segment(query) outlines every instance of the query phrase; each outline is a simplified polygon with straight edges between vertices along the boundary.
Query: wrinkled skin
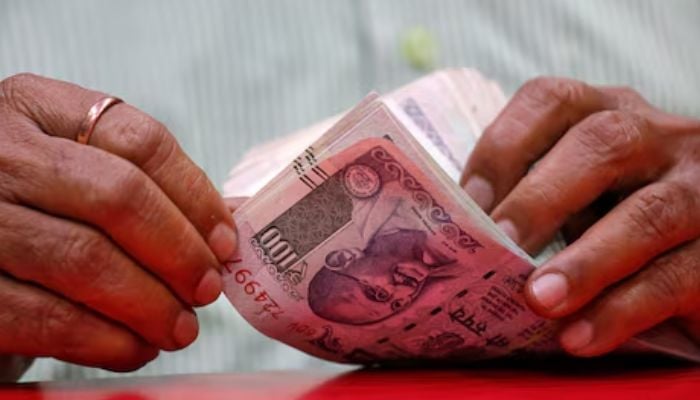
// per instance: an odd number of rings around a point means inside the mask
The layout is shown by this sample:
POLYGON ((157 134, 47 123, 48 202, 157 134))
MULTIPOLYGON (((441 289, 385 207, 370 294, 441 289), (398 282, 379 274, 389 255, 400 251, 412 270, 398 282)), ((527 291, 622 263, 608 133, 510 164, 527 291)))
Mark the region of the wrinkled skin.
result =
POLYGON ((88 146, 74 141, 89 108, 105 95, 67 83, 23 73, 0 81, 0 354, 30 357, 48 356, 74 363, 120 371, 136 369, 157 356, 159 350, 173 350, 188 346, 197 336, 198 326, 193 307, 212 303, 221 293, 221 264, 232 256, 236 247, 235 226, 226 204, 202 171, 183 152, 169 131, 159 122, 124 102, 108 109, 99 120, 88 146))
POLYGON ((526 250, 536 252, 562 228, 572 243, 531 275, 525 292, 529 305, 543 317, 563 318, 566 323, 560 335, 560 343, 569 353, 580 356, 594 356, 610 351, 634 335, 667 319, 673 320, 697 342, 700 338, 700 121, 663 112, 653 107, 633 90, 617 87, 597 87, 573 80, 554 78, 538 78, 525 84, 483 135, 466 166, 462 180, 465 190, 488 212, 504 231, 526 250))

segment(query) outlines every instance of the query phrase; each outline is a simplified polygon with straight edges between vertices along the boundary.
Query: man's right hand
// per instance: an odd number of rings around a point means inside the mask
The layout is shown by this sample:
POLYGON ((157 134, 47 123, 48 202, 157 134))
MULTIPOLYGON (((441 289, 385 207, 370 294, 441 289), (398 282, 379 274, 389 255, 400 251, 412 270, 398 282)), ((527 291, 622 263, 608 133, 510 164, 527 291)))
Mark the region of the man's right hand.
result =
POLYGON ((528 252, 537 253, 561 228, 574 241, 531 274, 525 290, 526 299, 533 310, 543 317, 563 319, 566 323, 560 335, 561 346, 575 356, 594 356, 609 352, 635 335, 667 320, 678 324, 690 338, 700 343, 700 153, 700 120, 667 113, 652 106, 630 88, 592 86, 575 80, 547 77, 530 81, 519 90, 481 138, 470 157, 463 177, 466 190, 515 242, 528 252))

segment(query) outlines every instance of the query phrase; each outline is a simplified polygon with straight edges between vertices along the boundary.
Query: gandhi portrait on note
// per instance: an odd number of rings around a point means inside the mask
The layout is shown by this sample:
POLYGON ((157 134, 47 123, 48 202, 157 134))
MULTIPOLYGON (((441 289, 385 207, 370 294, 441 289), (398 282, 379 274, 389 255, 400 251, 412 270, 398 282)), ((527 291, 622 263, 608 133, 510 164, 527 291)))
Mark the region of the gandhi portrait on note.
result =
POLYGON ((397 181, 386 183, 378 195, 371 199, 357 201, 354 206, 351 229, 357 229, 360 246, 335 249, 327 253, 324 266, 310 280, 308 291, 308 302, 312 311, 321 318, 343 324, 360 325, 375 323, 386 319, 407 309, 422 293, 429 281, 453 277, 458 267, 455 262, 428 244, 428 233, 411 208, 412 201, 407 197, 397 181))

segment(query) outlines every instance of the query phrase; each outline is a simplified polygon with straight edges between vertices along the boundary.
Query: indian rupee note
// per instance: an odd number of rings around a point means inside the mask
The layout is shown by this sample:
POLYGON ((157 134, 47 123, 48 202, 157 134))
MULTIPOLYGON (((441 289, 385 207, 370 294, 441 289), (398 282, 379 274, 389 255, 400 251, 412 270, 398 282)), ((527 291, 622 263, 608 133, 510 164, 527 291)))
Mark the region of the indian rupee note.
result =
POLYGON ((242 241, 239 261, 229 264, 224 278, 226 295, 247 320, 262 333, 319 357, 335 361, 368 363, 404 359, 472 359, 496 357, 552 340, 553 324, 534 315, 525 305, 521 291, 533 264, 501 244, 483 225, 483 219, 472 216, 473 208, 456 197, 429 167, 416 161, 426 156, 418 151, 408 157, 406 145, 413 140, 387 108, 379 105, 366 111, 368 115, 330 140, 325 151, 313 156, 321 159, 302 174, 289 169, 286 179, 277 179, 276 195, 248 204, 234 213, 242 241), (332 146, 344 140, 349 144, 332 146))

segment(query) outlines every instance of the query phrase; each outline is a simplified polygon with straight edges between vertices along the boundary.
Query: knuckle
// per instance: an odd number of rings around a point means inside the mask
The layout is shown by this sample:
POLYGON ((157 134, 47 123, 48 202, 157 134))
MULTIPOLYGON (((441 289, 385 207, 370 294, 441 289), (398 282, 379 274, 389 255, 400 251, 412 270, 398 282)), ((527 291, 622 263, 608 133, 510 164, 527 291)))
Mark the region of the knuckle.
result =
POLYGON ((526 82, 523 86, 523 92, 527 97, 536 102, 543 104, 550 104, 554 101, 556 103, 569 106, 575 105, 579 99, 583 98, 587 86, 582 82, 570 79, 553 77, 538 77, 526 82))
POLYGON ((82 204, 88 205, 90 218, 97 219, 90 221, 97 224, 108 223, 120 223, 123 219, 127 219, 134 215, 141 215, 142 209, 150 205, 147 201, 151 200, 148 195, 151 192, 147 176, 135 166, 126 160, 90 150, 79 152, 69 146, 61 146, 51 151, 44 161, 36 167, 42 169, 41 173, 47 173, 52 177, 75 177, 81 188, 87 188, 80 193, 83 197, 82 204), (93 173, 87 173, 83 167, 87 164, 94 169, 93 173))
POLYGON ((159 153, 163 147, 167 147, 172 142, 171 137, 164 125, 154 119, 146 116, 143 121, 142 131, 140 144, 146 154, 151 154, 151 155, 159 153))
POLYGON ((633 110, 637 109, 641 106, 647 107, 648 103, 641 94, 632 88, 627 86, 621 86, 615 88, 613 92, 617 103, 617 107, 621 109, 628 110, 633 110))
MULTIPOLYGON (((161 192, 153 181, 143 171, 127 161, 122 159, 112 160, 109 179, 96 179, 90 193, 90 198, 85 201, 93 211, 90 218, 99 226, 106 227, 111 232, 121 237, 145 226, 160 226, 163 222, 163 218, 170 220, 173 216, 173 209, 166 196, 161 192)), ((158 232, 162 240, 162 228, 158 232)))
POLYGON ((622 98, 625 99, 632 101, 636 101, 643 100, 643 98, 639 92, 632 88, 628 86, 621 86, 617 88, 617 95, 622 98))
POLYGON ((678 314, 680 302, 680 297, 685 294, 684 287, 686 287, 685 281, 688 277, 687 270, 683 262, 671 261, 667 261, 665 266, 661 267, 654 275, 654 279, 647 280, 649 287, 650 293, 653 299, 669 306, 671 315, 678 314))
POLYGON ((138 111, 136 115, 128 121, 124 131, 124 137, 128 142, 127 148, 133 151, 127 157, 138 165, 144 166, 144 169, 148 169, 148 164, 159 165, 173 153, 177 148, 177 143, 164 125, 158 121, 144 113, 138 111))
POLYGON ((189 174, 186 181, 187 187, 191 190, 195 191, 198 196, 207 196, 213 189, 209 182, 208 178, 203 170, 199 167, 193 165, 189 174))
POLYGON ((101 185, 96 188, 95 193, 92 203, 96 209, 101 210, 110 221, 117 222, 122 218, 128 218, 135 213, 139 213, 139 207, 148 205, 146 195, 147 179, 141 171, 125 162, 121 168, 115 168, 113 173, 111 179, 103 181, 101 185))
POLYGON ((656 185, 639 193, 632 205, 632 209, 628 216, 630 221, 643 236, 656 240, 668 241, 673 239, 679 232, 687 220, 686 213, 692 210, 695 201, 693 193, 681 185, 670 182, 663 182, 656 185))
POLYGON ((63 248, 56 258, 60 264, 59 273, 57 278, 65 281, 62 286, 74 284, 76 279, 92 286, 103 287, 102 281, 107 277, 113 276, 111 267, 114 262, 115 252, 110 241, 97 232, 90 230, 81 230, 75 229, 62 244, 63 248))
POLYGON ((0 82, 0 103, 15 110, 18 110, 26 114, 31 114, 28 95, 33 90, 40 85, 41 76, 24 72, 8 77, 0 82))
POLYGON ((39 338, 45 343, 52 343, 62 358, 71 358, 75 355, 80 353, 83 347, 84 339, 75 334, 78 330, 75 328, 85 323, 86 315, 83 311, 78 308, 71 305, 63 300, 56 298, 47 305, 45 305, 38 310, 39 314, 37 320, 39 326, 37 332, 39 338))
POLYGON ((478 145, 481 152, 476 155, 481 155, 480 160, 485 163, 495 162, 493 154, 506 154, 514 149, 518 144, 518 139, 511 133, 517 129, 519 124, 523 124, 520 120, 507 116, 505 120, 501 120, 499 124, 493 124, 486 128, 478 145), (485 148, 489 151, 484 151, 485 148))
POLYGON ((608 110, 593 114, 581 123, 578 138, 579 143, 591 154, 597 159, 607 163, 616 163, 627 159, 638 151, 642 145, 644 134, 647 130, 647 121, 637 114, 620 111, 612 111, 608 110))
POLYGON ((697 310, 697 295, 700 291, 700 269, 697 264, 697 260, 694 253, 697 249, 691 250, 684 248, 655 260, 649 268, 644 271, 647 275, 642 277, 652 286, 652 293, 657 297, 668 301, 675 306, 674 314, 686 314, 697 310))
POLYGON ((7 100, 15 98, 30 87, 34 86, 39 78, 37 75, 27 72, 23 72, 11 76, 1 81, 0 82, 0 99, 4 99, 7 100))
POLYGON ((564 192, 564 189, 557 182, 551 181, 547 181, 543 179, 536 180, 525 178, 528 179, 527 194, 522 200, 522 206, 526 208, 532 208, 533 205, 546 205, 546 207, 541 210, 549 214, 557 214, 563 211, 559 209, 563 206, 561 196, 564 192))

